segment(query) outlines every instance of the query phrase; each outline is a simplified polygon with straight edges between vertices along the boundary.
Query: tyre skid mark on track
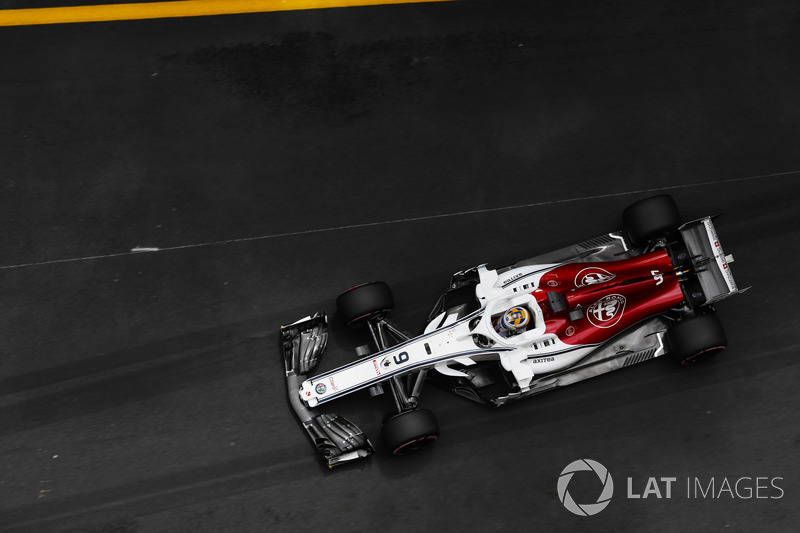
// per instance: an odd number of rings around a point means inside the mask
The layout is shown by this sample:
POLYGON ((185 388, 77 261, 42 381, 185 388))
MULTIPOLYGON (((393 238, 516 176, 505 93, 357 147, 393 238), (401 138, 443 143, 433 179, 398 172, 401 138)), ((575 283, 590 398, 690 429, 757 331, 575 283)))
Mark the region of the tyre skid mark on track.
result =
POLYGON ((32 390, 64 383, 72 380, 83 379, 126 368, 131 369, 163 362, 167 359, 184 358, 191 354, 230 350, 259 336, 263 329, 263 319, 259 318, 233 324, 229 324, 201 331, 195 331, 179 336, 156 341, 83 359, 52 367, 0 378, 0 398, 32 390))
MULTIPOLYGON (((746 381, 763 374, 782 372, 800 365, 800 361, 794 356, 800 349, 800 344, 793 344, 751 356, 747 347, 742 346, 735 356, 740 360, 730 363, 736 365, 735 375, 728 374, 723 379, 712 373, 705 377, 696 375, 706 367, 719 363, 728 356, 725 352, 708 361, 689 367, 682 367, 673 361, 656 360, 648 365, 635 365, 640 376, 633 376, 634 381, 626 384, 617 383, 600 393, 593 389, 585 394, 580 392, 580 383, 549 391, 538 397, 531 397, 503 408, 511 419, 531 417, 541 424, 562 421, 586 416, 633 403, 651 402, 658 399, 681 395, 692 390, 717 386, 734 381, 746 381), (644 368, 655 367, 659 364, 674 368, 674 372, 667 373, 657 368, 651 368, 649 375, 644 368), (548 405, 537 405, 537 401, 545 398, 548 405)), ((450 411, 439 411, 443 418, 454 421, 447 426, 448 433, 459 431, 470 432, 472 440, 482 440, 488 436, 515 432, 519 429, 508 423, 492 409, 469 417, 458 416, 450 411), (477 425, 483 428, 479 435, 469 430, 477 425)), ((622 380, 625 374, 613 373, 607 377, 622 380)), ((591 379, 602 379, 607 376, 601 375, 591 379)), ((637 372, 625 368, 625 372, 637 372)))
MULTIPOLYGON (((37 526, 41 527, 58 520, 87 517, 95 513, 107 514, 124 511, 128 507, 147 503, 152 514, 205 500, 213 500, 219 490, 228 496, 280 485, 301 475, 304 467, 314 469, 311 449, 306 453, 299 447, 292 447, 263 454, 264 457, 246 457, 233 462, 242 466, 238 472, 224 474, 232 468, 229 463, 198 470, 145 480, 88 494, 84 494, 18 507, 7 512, 6 531, 25 531, 37 526), (303 457, 287 461, 284 459, 298 454, 303 457), (99 502, 80 508, 81 502, 99 502), (248 468, 252 464, 262 465, 254 468, 248 468), (219 475, 209 478, 217 471, 219 475)), ((482 425, 496 419, 491 432, 482 431, 481 435, 495 435, 517 430, 501 420, 504 416, 490 409, 479 421, 482 425)), ((739 379, 751 379, 752 375, 799 364, 791 361, 787 363, 776 361, 775 368, 766 368, 762 361, 752 363, 753 369, 742 367, 739 371, 739 379)), ((551 416, 542 416, 547 410, 536 414, 539 423, 570 418, 561 410, 551 410, 551 416)), ((475 426, 476 420, 471 418, 469 422, 453 422, 448 425, 448 431, 453 433, 475 426)), ((799 345, 792 345, 762 355, 774 360, 776 355, 795 353, 799 345)), ((685 389, 676 390, 671 386, 665 393, 641 397, 638 401, 645 401, 649 398, 681 393, 685 389)), ((532 403, 520 403, 508 410, 510 415, 519 417, 519 409, 525 405, 536 406, 532 403)), ((649 384, 662 378, 658 377, 647 381, 638 381, 636 385, 652 390, 649 384)), ((591 403, 599 409, 606 409, 610 404, 598 402, 595 395, 591 403)), ((581 417, 591 411, 581 408, 574 411, 581 417)), ((722 380, 702 382, 709 385, 720 384, 722 380)), ((484 440, 482 436, 472 435, 471 440, 484 440)), ((573 393, 566 402, 576 401, 573 393)), ((619 389, 615 387, 613 396, 619 396, 619 389)), ((480 409, 477 405, 469 407, 480 409)))
MULTIPOLYGON (((27 398, 11 396, 4 398, 4 404, 0 409, 0 418, 5 421, 0 428, 0 438, 43 427, 72 418, 112 410, 120 406, 137 402, 142 402, 154 397, 174 394, 181 390, 207 387, 209 384, 229 379, 233 376, 252 376, 264 369, 262 355, 245 341, 233 343, 228 347, 214 347, 198 351, 187 351, 154 363, 150 362, 117 372, 97 374, 86 379, 59 385, 52 390, 38 391, 27 398)), ((277 353, 273 360, 277 361, 277 353)))
POLYGON ((365 228, 446 218, 537 207, 647 193, 656 193, 682 189, 729 184, 762 179, 785 177, 800 174, 800 170, 736 178, 723 179, 697 183, 684 184, 627 191, 580 197, 543 201, 525 204, 498 207, 450 213, 446 213, 399 219, 364 223, 272 234, 174 246, 156 247, 148 247, 145 254, 140 249, 134 248, 126 252, 42 261, 0 266, 0 270, 7 270, 87 261, 136 255, 147 255, 169 251, 175 251, 256 241, 365 228))
POLYGON ((45 499, 5 511, 3 531, 29 531, 43 527, 56 521, 86 517, 94 513, 108 514, 122 511, 128 507, 146 504, 151 515, 165 510, 216 499, 220 493, 229 496, 282 485, 296 478, 305 468, 318 469, 309 459, 311 448, 306 455, 304 447, 291 446, 283 449, 235 460, 231 463, 223 463, 190 471, 137 481, 129 484, 62 498, 45 499), (89 505, 82 505, 86 502, 94 502, 89 505), (288 460, 299 455, 302 457, 288 460), (227 474, 232 469, 236 471, 227 474))

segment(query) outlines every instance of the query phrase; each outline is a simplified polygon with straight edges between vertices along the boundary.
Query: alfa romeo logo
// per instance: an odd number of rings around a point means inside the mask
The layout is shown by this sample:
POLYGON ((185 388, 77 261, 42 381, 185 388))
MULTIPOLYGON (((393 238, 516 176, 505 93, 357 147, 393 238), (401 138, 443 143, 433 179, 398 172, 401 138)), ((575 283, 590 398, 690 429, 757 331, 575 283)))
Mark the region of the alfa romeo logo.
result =
POLYGON ((599 267, 592 266, 592 267, 585 268, 578 272, 574 281, 574 285, 578 288, 605 283, 617 277, 609 271, 599 267))
POLYGON ((580 516, 592 516, 602 511, 609 504, 613 494, 614 487, 612 477, 606 468, 598 462, 590 459, 580 459, 570 463, 561 473, 557 485, 557 490, 560 501, 568 511, 580 516), (570 482, 574 474, 579 471, 592 471, 596 474, 603 485, 602 491, 595 503, 579 504, 574 501, 567 489, 570 482))
POLYGON ((611 294, 600 299, 589 306, 586 315, 589 321, 595 326, 601 328, 610 328, 617 324, 622 317, 625 309, 626 299, 622 294, 611 294))

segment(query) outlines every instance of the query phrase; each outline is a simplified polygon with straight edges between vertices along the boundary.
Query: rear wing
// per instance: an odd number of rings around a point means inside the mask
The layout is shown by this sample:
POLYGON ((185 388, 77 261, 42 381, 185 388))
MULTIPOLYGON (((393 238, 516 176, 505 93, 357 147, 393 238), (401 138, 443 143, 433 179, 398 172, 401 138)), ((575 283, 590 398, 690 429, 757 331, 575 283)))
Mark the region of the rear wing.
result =
POLYGON ((705 305, 712 304, 739 292, 743 292, 738 289, 729 265, 734 262, 733 255, 725 255, 711 217, 707 217, 685 224, 679 229, 693 263, 700 284, 706 299, 705 305))

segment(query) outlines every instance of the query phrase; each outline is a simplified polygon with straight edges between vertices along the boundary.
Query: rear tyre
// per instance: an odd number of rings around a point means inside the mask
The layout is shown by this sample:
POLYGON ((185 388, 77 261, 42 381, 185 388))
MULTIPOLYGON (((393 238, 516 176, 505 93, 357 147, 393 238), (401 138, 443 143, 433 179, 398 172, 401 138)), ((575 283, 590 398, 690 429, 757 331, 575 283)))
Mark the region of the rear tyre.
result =
POLYGON ((338 297, 336 302, 339 315, 347 325, 355 326, 369 319, 390 312, 394 305, 393 296, 389 287, 385 282, 378 281, 363 284, 347 290, 338 297))
POLYGON ((433 413, 425 409, 418 409, 402 412, 388 419, 384 424, 382 430, 382 435, 384 442, 393 455, 404 455, 418 451, 431 445, 438 439, 440 433, 438 423, 433 413))
POLYGON ((727 338, 719 318, 713 312, 689 318, 677 323, 670 328, 666 335, 667 344, 672 355, 681 365, 689 365, 711 357, 727 347, 727 338))
POLYGON ((655 238, 661 237, 679 228, 682 222, 676 203, 671 196, 666 194, 649 197, 634 203, 624 210, 623 215, 624 228, 631 243, 635 246, 639 246, 655 238))

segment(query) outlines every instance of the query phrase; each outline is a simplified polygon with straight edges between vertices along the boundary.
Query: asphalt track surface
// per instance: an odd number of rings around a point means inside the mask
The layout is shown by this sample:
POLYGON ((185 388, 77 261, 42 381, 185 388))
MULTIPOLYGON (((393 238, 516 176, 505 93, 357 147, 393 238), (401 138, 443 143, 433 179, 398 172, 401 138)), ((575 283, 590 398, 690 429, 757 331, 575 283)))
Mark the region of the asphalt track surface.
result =
MULTIPOLYGON (((800 9, 794 1, 748 2, 508 2, 496 0, 5 29, 0 32, 0 155, 3 162, 0 246, 0 530, 113 532, 371 530, 794 531, 800 522, 797 275, 800 178, 800 9), (393 320, 415 332, 454 271, 483 262, 498 265, 617 229, 622 208, 651 191, 667 190, 677 199, 685 219, 722 212, 718 227, 739 284, 753 289, 718 305, 731 348, 713 361, 685 370, 662 358, 494 411, 428 386, 421 401, 438 415, 443 436, 431 450, 405 458, 390 458, 379 442, 380 420, 390 401, 358 393, 328 407, 358 422, 382 449, 369 460, 328 472, 287 407, 277 328, 319 308, 333 312, 335 295, 356 283, 380 278, 392 284, 397 302, 393 320), (608 508, 593 517, 575 517, 560 504, 555 486, 562 468, 581 457, 605 464, 616 483, 608 508), (747 476, 753 494, 687 497, 686 479, 732 483, 747 476), (671 498, 627 498, 644 492, 649 477, 676 477, 671 498), (138 246, 161 251, 131 253, 138 246)), ((322 370, 344 363, 363 340, 334 318, 322 370)), ((595 500, 601 486, 585 476, 569 487, 576 502, 595 500)))

